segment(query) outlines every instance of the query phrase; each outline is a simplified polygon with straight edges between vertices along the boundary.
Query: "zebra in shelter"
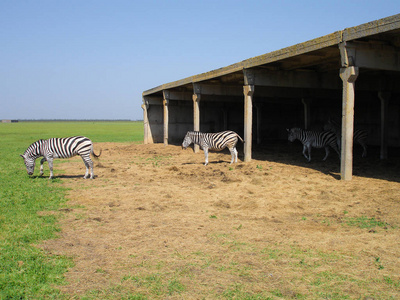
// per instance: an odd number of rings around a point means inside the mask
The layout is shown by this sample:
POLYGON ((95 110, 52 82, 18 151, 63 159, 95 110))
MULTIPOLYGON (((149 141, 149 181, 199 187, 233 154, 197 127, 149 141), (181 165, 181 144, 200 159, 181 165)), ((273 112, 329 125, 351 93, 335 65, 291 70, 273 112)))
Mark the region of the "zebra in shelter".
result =
POLYGON ((24 160, 27 170, 28 175, 32 175, 35 167, 35 162, 38 157, 43 157, 40 162, 41 163, 39 176, 43 176, 43 163, 47 160, 50 171, 50 175, 49 179, 53 179, 53 159, 60 158, 69 158, 76 155, 80 155, 86 167, 86 172, 84 176, 85 180, 89 175, 89 167, 90 169, 90 179, 94 179, 93 168, 93 163, 90 157, 90 153, 97 159, 101 154, 101 149, 99 155, 96 155, 93 150, 93 143, 89 138, 81 136, 73 136, 75 137, 59 138, 52 138, 45 140, 41 139, 31 144, 27 149, 23 155, 20 155, 24 160))
POLYGON ((220 151, 228 147, 231 154, 231 162, 229 163, 237 162, 238 153, 236 149, 236 145, 239 138, 244 144, 243 140, 235 131, 226 131, 215 133, 203 133, 196 131, 188 131, 186 134, 182 144, 182 148, 186 149, 191 143, 199 145, 204 151, 205 157, 205 167, 208 163, 208 151, 211 150, 216 151, 220 151))
MULTIPOLYGON (((363 149, 362 157, 366 157, 367 155, 367 141, 368 135, 367 131, 359 129, 354 129, 353 136, 353 141, 354 143, 358 143, 363 149)), ((329 119, 327 123, 324 126, 324 130, 328 130, 331 131, 336 134, 337 139, 337 143, 340 150, 341 146, 341 127, 338 122, 337 122, 333 120, 329 119)))
POLYGON ((303 144, 303 151, 302 153, 309 163, 311 160, 311 151, 312 147, 317 148, 325 148, 326 155, 323 159, 325 162, 330 152, 330 146, 336 151, 340 159, 340 155, 336 140, 336 136, 333 132, 329 131, 324 131, 320 132, 316 131, 308 131, 298 128, 294 128, 290 129, 287 129, 288 133, 288 139, 291 143, 297 139, 303 144))

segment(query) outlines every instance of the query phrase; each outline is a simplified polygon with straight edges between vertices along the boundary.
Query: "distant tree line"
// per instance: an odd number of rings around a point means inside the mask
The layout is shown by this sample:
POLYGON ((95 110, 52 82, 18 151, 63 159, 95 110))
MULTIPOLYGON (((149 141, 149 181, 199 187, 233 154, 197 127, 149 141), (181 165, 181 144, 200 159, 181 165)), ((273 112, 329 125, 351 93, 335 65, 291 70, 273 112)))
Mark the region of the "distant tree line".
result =
POLYGON ((142 121, 144 120, 139 120, 121 119, 22 119, 18 120, 11 120, 14 122, 129 122, 142 121))

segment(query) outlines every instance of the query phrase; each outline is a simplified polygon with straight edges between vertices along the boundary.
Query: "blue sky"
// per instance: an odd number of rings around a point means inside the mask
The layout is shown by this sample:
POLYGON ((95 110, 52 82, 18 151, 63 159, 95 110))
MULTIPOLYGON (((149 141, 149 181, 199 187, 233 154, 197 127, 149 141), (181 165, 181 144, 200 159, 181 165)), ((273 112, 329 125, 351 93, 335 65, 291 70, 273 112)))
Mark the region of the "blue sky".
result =
POLYGON ((336 31, 400 13, 400 0, 328 1, 298 1, 223 1, 213 0, 157 1, 147 0, 143 1, 39 0, 0 0, 0 119, 123 119, 138 120, 144 118, 141 107, 143 91, 159 85, 229 65, 249 58, 313 39, 336 31))

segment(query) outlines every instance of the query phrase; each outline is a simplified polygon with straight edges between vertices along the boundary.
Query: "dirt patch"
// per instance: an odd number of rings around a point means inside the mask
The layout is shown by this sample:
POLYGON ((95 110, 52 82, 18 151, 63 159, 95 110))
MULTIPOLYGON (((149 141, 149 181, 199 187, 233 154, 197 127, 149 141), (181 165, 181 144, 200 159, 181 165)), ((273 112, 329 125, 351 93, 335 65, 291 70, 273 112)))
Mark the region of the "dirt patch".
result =
POLYGON ((400 216, 400 178, 398 161, 385 165, 375 159, 355 161, 353 181, 347 182, 339 180, 339 163, 337 157, 331 157, 324 163, 316 152, 311 163, 306 163, 298 148, 286 145, 278 149, 264 149, 255 153, 252 162, 229 165, 230 155, 226 152, 209 154, 209 166, 204 166, 204 152, 196 154, 190 149, 185 151, 179 146, 104 143, 94 146, 103 150, 100 160, 95 161, 95 180, 84 180, 76 176, 84 174, 84 167, 79 157, 55 167, 65 170, 63 185, 71 188, 68 192, 68 208, 63 210, 62 231, 59 238, 45 242, 43 248, 51 253, 72 256, 76 264, 66 275, 68 285, 60 287, 64 292, 77 295, 93 290, 102 290, 117 286, 144 293, 150 285, 145 275, 156 274, 178 278, 181 285, 185 287, 179 294, 182 298, 214 297, 240 286, 255 292, 279 290, 280 296, 289 298, 310 293, 311 283, 318 279, 311 274, 340 273, 349 275, 349 283, 342 285, 342 292, 352 297, 386 291, 387 295, 397 297, 396 285, 378 281, 386 278, 399 283, 400 263, 398 257, 400 216), (377 282, 374 290, 361 283, 371 278, 377 282), (376 226, 361 227, 362 220, 378 222, 376 226), (321 253, 328 255, 332 261, 327 260, 321 253), (361 281, 352 285, 352 279, 361 281))

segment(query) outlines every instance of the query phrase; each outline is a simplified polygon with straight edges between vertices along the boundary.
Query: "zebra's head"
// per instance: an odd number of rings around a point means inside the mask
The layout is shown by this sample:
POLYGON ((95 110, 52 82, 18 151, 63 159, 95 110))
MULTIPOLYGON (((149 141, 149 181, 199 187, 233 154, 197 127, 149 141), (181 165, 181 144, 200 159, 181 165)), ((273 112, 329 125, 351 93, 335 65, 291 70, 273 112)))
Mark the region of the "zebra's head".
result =
POLYGON ((293 128, 291 129, 286 129, 288 132, 288 140, 291 142, 295 141, 298 135, 299 129, 300 128, 293 128))
POLYGON ((190 132, 186 132, 188 133, 186 134, 182 144, 182 149, 186 149, 192 142, 192 140, 190 132))
POLYGON ((34 170, 35 166, 35 160, 36 158, 28 156, 27 154, 22 154, 24 155, 19 155, 24 159, 24 163, 25 163, 28 175, 33 175, 34 170))

